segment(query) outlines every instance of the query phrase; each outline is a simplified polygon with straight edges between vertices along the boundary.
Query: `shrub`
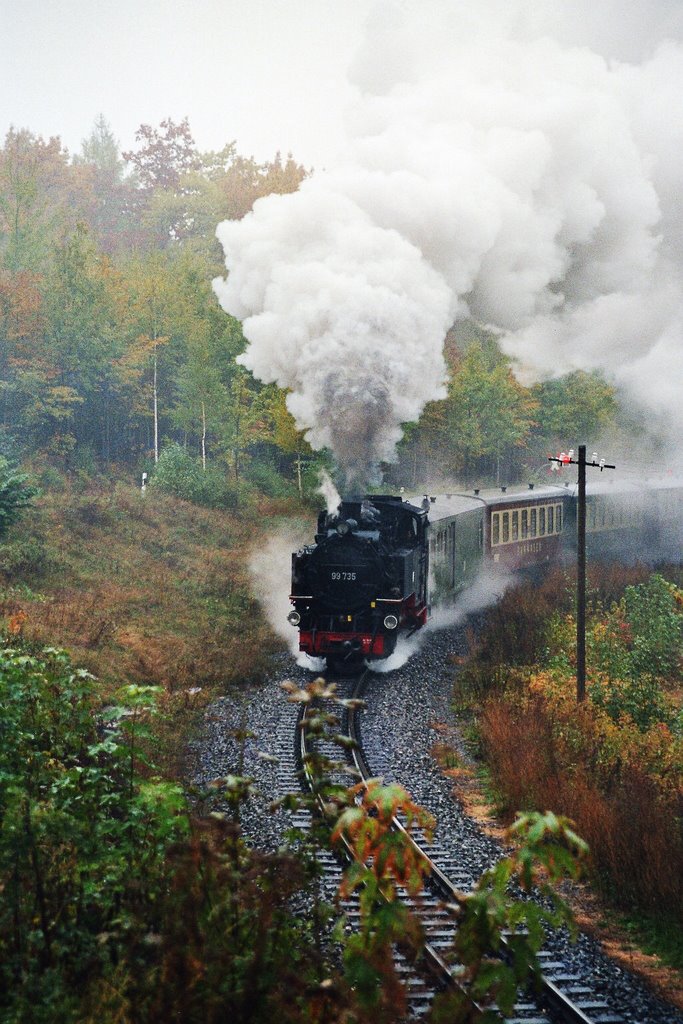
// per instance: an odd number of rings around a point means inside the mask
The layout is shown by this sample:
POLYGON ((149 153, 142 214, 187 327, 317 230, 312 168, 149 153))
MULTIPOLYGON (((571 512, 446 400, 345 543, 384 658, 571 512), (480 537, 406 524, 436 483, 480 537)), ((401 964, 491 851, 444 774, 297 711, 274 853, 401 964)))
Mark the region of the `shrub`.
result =
POLYGON ((50 465, 47 465, 38 472, 38 480, 40 487, 44 490, 58 492, 63 492, 67 487, 67 476, 55 467, 50 465))
POLYGON ((28 483, 28 478, 26 474, 18 473, 6 457, 0 455, 0 537, 6 533, 9 527, 19 519, 24 509, 31 504, 33 499, 38 492, 36 487, 28 483))
POLYGON ((161 454, 151 477, 150 485, 182 499, 211 508, 234 508, 238 506, 239 488, 227 479, 224 473, 210 465, 205 471, 200 461, 188 453, 178 444, 174 443, 166 447, 161 454))
POLYGON ((150 925, 140 919, 140 908, 152 910, 164 891, 162 868, 165 847, 186 830, 181 793, 176 786, 152 778, 143 751, 148 719, 154 708, 154 693, 147 688, 126 688, 121 695, 127 704, 110 708, 104 724, 96 723, 94 680, 85 670, 73 669, 65 653, 47 648, 39 658, 17 648, 0 649, 0 891, 0 1008, 9 1011, 6 1019, 69 1020, 83 981, 104 971, 125 952, 134 932, 150 925))
POLYGON ((479 720, 479 740, 499 794, 507 809, 547 807, 572 818, 590 845, 594 877, 623 905, 667 914, 683 903, 683 842, 680 831, 683 772, 682 716, 669 683, 680 680, 681 627, 683 620, 683 593, 661 576, 609 571, 603 580, 595 569, 589 603, 589 627, 587 635, 588 700, 577 706, 575 674, 575 621, 563 591, 554 603, 524 588, 510 595, 512 622, 506 628, 495 611, 489 615, 464 677, 478 680, 484 708, 479 720), (510 646, 517 635, 525 665, 510 646), (603 605, 606 595, 616 596, 607 613, 603 605), (487 699, 482 688, 487 676, 491 683, 487 699))
POLYGON ((548 624, 558 605, 562 608, 569 607, 571 594, 565 572, 553 569, 541 582, 527 583, 509 589, 495 605, 487 611, 480 629, 469 636, 470 654, 457 679, 457 688, 478 699, 493 688, 502 689, 516 678, 515 667, 535 664, 548 646, 548 624))
POLYGON ((630 586, 626 588, 623 600, 624 615, 632 630, 631 659, 631 671, 633 676, 646 673, 670 678, 679 674, 681 667, 681 656, 683 640, 683 592, 668 582, 661 575, 653 574, 647 582, 639 586, 630 586))
POLYGON ((45 541, 39 534, 29 534, 28 536, 16 538, 9 543, 0 547, 0 568, 9 578, 39 578, 44 575, 49 566, 50 559, 45 541))
POLYGON ((580 832, 590 845, 594 876, 611 891, 622 906, 636 906, 666 914, 683 904, 683 839, 680 834, 681 778, 683 771, 683 743, 659 722, 643 733, 629 718, 617 725, 606 711, 589 701, 576 706, 573 678, 545 672, 532 675, 526 692, 509 692, 488 702, 480 721, 484 746, 495 783, 510 808, 545 806, 574 819, 580 832))
POLYGON ((293 481, 284 477, 271 462, 254 458, 250 464, 247 473, 248 480, 255 485, 259 492, 270 498, 290 498, 296 495, 296 486, 293 481))
POLYGON ((594 704, 604 709, 614 721, 619 722, 627 715, 643 733, 659 722, 672 727, 678 718, 676 708, 667 699, 657 678, 649 674, 643 674, 628 678, 624 681, 596 675, 592 680, 588 688, 589 695, 594 704))

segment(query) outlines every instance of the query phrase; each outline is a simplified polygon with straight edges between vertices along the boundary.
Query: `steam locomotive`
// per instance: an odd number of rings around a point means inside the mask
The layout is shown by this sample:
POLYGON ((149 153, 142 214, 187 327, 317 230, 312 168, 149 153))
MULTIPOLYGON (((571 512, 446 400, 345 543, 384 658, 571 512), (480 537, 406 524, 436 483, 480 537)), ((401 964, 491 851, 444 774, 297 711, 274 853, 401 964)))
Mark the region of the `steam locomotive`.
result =
MULTIPOLYGON (((292 554, 292 572, 290 624, 299 628, 299 650, 315 657, 325 657, 332 670, 357 667, 361 662, 387 658, 394 652, 399 634, 408 635, 426 624, 431 606, 451 603, 486 568, 508 572, 535 568, 571 556, 576 536, 576 490, 568 485, 536 487, 531 483, 526 490, 508 493, 508 488, 485 492, 455 493, 406 500, 401 496, 373 495, 343 500, 333 513, 319 512, 315 542, 292 554)), ((591 483, 587 489, 586 524, 588 557, 619 559, 623 561, 667 559, 680 560, 683 555, 683 484, 670 481, 645 486, 591 483)))

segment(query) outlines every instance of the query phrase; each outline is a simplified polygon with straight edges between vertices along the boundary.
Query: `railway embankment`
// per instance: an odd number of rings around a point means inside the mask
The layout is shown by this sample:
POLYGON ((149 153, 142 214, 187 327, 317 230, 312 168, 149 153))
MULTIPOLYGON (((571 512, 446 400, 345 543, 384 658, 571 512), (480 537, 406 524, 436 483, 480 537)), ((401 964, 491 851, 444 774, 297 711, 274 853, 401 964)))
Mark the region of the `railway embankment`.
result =
MULTIPOLYGON (((556 575, 539 587, 527 586, 509 593, 486 617, 455 680, 456 703, 468 718, 471 744, 486 775, 486 796, 503 824, 520 808, 548 807, 573 819, 578 832, 590 843, 589 891, 584 891, 579 911, 614 948, 621 946, 630 960, 639 959, 638 947, 657 955, 657 959, 641 958, 641 965, 681 1003, 681 938, 683 854, 679 824, 683 774, 683 740, 681 726, 681 668, 683 609, 679 569, 658 575, 644 568, 593 572, 588 635, 588 698, 577 706, 573 658, 575 630, 571 607, 571 589, 556 575)), ((447 765, 447 745, 440 753, 464 799, 477 799, 481 789, 461 764, 447 765)))

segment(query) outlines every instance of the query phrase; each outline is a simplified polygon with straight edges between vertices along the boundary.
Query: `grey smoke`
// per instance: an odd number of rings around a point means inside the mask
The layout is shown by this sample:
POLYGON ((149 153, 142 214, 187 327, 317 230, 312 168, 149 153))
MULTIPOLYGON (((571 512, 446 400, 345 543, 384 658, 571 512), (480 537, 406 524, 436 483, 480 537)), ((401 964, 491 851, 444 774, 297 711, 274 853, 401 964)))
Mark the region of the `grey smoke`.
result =
POLYGON ((349 478, 371 477, 377 462, 391 459, 403 423, 417 419, 427 401, 444 396, 443 337, 454 320, 470 318, 495 330, 523 380, 557 376, 577 368, 603 370, 662 429, 679 436, 683 425, 681 342, 683 327, 683 161, 683 15, 679 4, 641 3, 636 17, 615 0, 576 3, 482 0, 478 4, 404 3, 382 5, 368 23, 366 41, 349 71, 357 96, 348 114, 348 140, 342 163, 305 181, 297 194, 264 198, 242 222, 225 222, 218 229, 230 275, 214 283, 222 306, 242 320, 249 346, 242 360, 259 378, 289 389, 288 406, 314 447, 330 446, 349 478))

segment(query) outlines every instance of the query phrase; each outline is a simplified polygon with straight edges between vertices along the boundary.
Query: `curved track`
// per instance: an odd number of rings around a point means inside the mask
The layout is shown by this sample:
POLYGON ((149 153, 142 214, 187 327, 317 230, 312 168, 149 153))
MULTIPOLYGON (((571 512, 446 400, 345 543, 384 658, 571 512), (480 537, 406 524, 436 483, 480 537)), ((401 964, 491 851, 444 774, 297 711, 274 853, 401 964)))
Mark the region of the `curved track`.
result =
MULTIPOLYGON (((437 848, 431 848, 418 829, 408 834, 399 819, 394 819, 394 827, 403 831, 419 856, 427 862, 429 874, 426 893, 416 900, 403 891, 399 894, 421 921, 426 939, 423 960, 415 967, 408 965, 397 950, 397 969, 406 986, 411 1015, 418 1017, 425 1013, 437 991, 459 983, 448 961, 447 953, 452 946, 456 925, 444 905, 455 900, 472 883, 469 875, 459 869, 456 862, 437 848)), ((609 1006, 561 962, 541 953, 543 972, 541 994, 522 999, 515 1006, 513 1016, 508 1018, 509 1024, 619 1024, 624 1018, 610 1010, 609 1006)), ((363 749, 359 717, 352 705, 345 707, 341 716, 341 731, 352 743, 348 751, 349 768, 363 780, 374 776, 363 749)), ((296 756, 301 776, 310 788, 314 782, 307 768, 315 743, 308 734, 306 724, 311 705, 302 705, 296 724, 296 756)), ((335 678, 337 696, 357 700, 363 696, 370 671, 366 670, 360 677, 335 678)), ((320 857, 329 891, 338 889, 342 869, 333 855, 323 850, 320 857)), ((323 741, 314 748, 331 761, 340 761, 340 747, 323 741)), ((355 900, 347 900, 343 908, 350 923, 360 914, 355 900)), ((296 822, 302 828, 310 827, 310 815, 303 811, 296 822)), ((330 711, 336 713, 339 707, 332 702, 321 701, 330 711)), ((404 780, 406 788, 410 789, 410 780, 404 780)), ((340 775, 338 781, 350 783, 340 775)))

